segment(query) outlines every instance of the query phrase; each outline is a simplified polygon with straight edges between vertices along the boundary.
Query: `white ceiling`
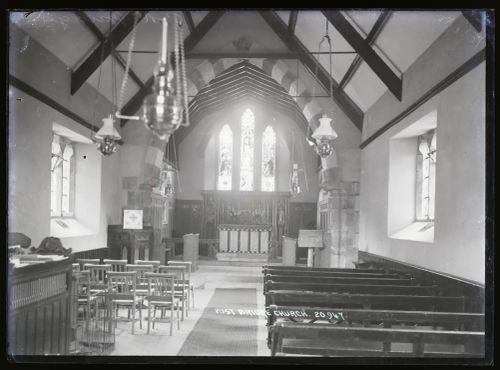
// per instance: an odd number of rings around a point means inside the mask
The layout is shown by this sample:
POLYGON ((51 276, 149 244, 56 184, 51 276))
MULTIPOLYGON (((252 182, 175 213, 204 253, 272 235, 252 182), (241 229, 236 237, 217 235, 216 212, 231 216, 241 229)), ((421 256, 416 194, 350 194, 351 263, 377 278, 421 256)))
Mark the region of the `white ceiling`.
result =
MULTIPOLYGON (((415 61, 449 26, 460 15, 460 11, 395 11, 390 16, 372 47, 393 71, 400 77, 415 61)), ((26 17, 23 13, 11 13, 11 21, 64 62, 70 68, 76 68, 97 46, 99 41, 79 18, 72 12, 33 12, 26 17)), ((200 53, 235 52, 234 42, 243 37, 251 41, 251 52, 288 52, 287 47, 268 25, 257 11, 232 10, 225 13, 195 47, 193 52, 200 53)), ((362 110, 366 111, 388 89, 366 63, 362 63, 344 90, 362 110)), ((326 30, 326 19, 320 11, 305 11, 299 10, 295 31, 296 38, 311 52, 317 52, 319 42, 326 30)), ((134 51, 158 51, 160 46, 161 20, 166 11, 151 11, 137 25, 134 51)), ((382 10, 353 10, 342 12, 364 38, 369 33, 382 10)), ((131 68, 143 83, 151 77, 158 55, 133 53, 131 61, 131 68)), ((357 54, 332 54, 332 76, 339 83, 357 54)), ((112 58, 108 57, 102 67, 99 89, 108 99, 112 100, 111 65, 112 58)), ((86 11, 87 15, 106 36, 109 31, 109 11, 86 11)), ((328 23, 328 33, 332 40, 333 51, 355 51, 332 25, 328 23)), ((139 90, 139 86, 129 77, 124 99, 125 103, 139 90)), ((208 11, 190 11, 196 26, 206 15, 208 11)), ((116 24, 125 16, 125 12, 112 11, 112 26, 116 24)), ((276 12, 284 24, 288 25, 290 11, 282 10, 276 12)), ((116 63, 117 90, 119 90, 124 69, 116 63)), ((326 71, 330 70, 329 57, 323 54, 319 59, 326 71)), ((128 50, 130 34, 117 46, 117 50, 128 50)), ((98 86, 99 68, 88 80, 94 87, 98 86)), ((188 73, 199 63, 203 60, 188 60, 188 73)), ((189 35, 188 25, 184 22, 184 38, 189 35)), ((321 51, 329 50, 325 42, 321 51)), ((123 60, 127 58, 127 53, 122 53, 123 60)))

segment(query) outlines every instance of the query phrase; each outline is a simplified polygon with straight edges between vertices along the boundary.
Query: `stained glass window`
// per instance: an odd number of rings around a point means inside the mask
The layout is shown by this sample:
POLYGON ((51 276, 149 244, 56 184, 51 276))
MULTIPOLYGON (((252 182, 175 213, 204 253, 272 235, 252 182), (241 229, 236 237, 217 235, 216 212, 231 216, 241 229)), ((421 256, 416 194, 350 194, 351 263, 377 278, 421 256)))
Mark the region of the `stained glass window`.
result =
POLYGON ((241 151, 240 174, 240 191, 252 191, 254 187, 253 185, 254 163, 254 133, 255 129, 254 125, 255 119, 253 113, 249 108, 242 114, 241 125, 241 151))
POLYGON ((219 134, 219 152, 218 171, 218 175, 217 190, 232 190, 232 177, 233 145, 233 135, 231 130, 229 126, 225 125, 222 129, 219 134))
POLYGON ((269 126, 263 131, 262 142, 262 158, 261 181, 261 191, 275 191, 275 180, 276 158, 276 136, 275 132, 271 126, 269 126))

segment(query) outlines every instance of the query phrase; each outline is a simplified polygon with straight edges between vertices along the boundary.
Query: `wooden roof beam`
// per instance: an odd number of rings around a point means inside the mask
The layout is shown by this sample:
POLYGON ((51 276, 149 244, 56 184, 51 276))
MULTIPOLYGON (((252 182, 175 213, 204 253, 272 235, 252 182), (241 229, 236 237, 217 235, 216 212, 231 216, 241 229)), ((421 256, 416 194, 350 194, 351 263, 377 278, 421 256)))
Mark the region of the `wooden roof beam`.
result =
POLYGON ((363 38, 341 13, 340 11, 322 11, 322 12, 328 20, 351 46, 363 59, 367 64, 388 88, 391 92, 398 100, 402 101, 402 79, 395 74, 391 69, 372 48, 369 43, 365 40, 363 38))
POLYGON ((296 36, 290 33, 287 26, 274 11, 260 11, 259 13, 267 23, 274 31, 278 36, 292 52, 297 52, 299 59, 312 75, 316 77, 321 85, 326 91, 330 91, 330 82, 332 85, 332 98, 360 131, 362 129, 363 121, 363 112, 342 89, 339 88, 338 84, 333 78, 317 60, 298 39, 296 36), (315 75, 316 67, 318 70, 317 76, 315 75))
MULTIPOLYGON (((85 82, 111 53, 112 51, 111 44, 118 46, 127 36, 133 29, 134 25, 134 12, 129 12, 114 28, 111 32, 110 38, 111 42, 107 39, 103 40, 91 53, 79 67, 71 73, 71 95, 74 95, 85 82)), ((143 11, 139 12, 138 21, 139 21, 144 17, 147 12, 143 11)))

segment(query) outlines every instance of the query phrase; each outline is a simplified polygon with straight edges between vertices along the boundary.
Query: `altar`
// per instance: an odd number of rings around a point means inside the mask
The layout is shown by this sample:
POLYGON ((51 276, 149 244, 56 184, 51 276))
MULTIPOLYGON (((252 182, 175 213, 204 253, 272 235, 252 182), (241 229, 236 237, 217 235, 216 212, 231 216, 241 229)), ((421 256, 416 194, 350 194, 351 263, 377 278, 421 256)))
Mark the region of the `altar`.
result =
POLYGON ((269 249, 272 227, 271 225, 248 225, 226 224, 220 224, 218 228, 219 230, 219 252, 236 253, 252 253, 267 254, 269 249))

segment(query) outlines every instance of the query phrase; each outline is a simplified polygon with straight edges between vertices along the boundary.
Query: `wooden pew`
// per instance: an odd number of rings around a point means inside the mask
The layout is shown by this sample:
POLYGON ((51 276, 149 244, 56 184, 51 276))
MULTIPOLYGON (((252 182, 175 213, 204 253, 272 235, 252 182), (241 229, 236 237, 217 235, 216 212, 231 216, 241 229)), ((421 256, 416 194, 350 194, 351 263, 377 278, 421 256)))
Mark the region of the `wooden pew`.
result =
POLYGON ((336 307, 347 307, 354 308, 377 309, 412 310, 425 311, 464 312, 465 297, 461 296, 430 296, 426 295, 366 294, 349 293, 349 294, 326 292, 309 292, 307 291, 299 292, 295 290, 281 291, 277 291, 269 290, 265 296, 267 308, 271 305, 284 306, 336 307))
POLYGON ((310 322, 321 321, 328 321, 337 323, 354 322, 363 322, 364 324, 377 323, 383 323, 385 327, 402 324, 409 325, 425 325, 446 327, 447 330, 455 330, 484 331, 484 313, 478 313, 449 312, 429 311, 414 311, 398 310, 364 309, 315 307, 301 306, 281 306, 271 305, 267 311, 268 327, 279 321, 300 320, 310 320, 310 322))
POLYGON ((265 292, 273 291, 286 290, 321 292, 354 293, 368 294, 421 295, 435 295, 439 294, 440 288, 434 285, 426 286, 417 286, 411 285, 407 286, 403 285, 391 285, 339 284, 316 283, 302 282, 275 282, 269 279, 265 284, 265 292))
POLYGON ((284 282, 297 282, 320 283, 337 284, 335 283, 344 284, 356 284, 379 285, 417 285, 419 282, 415 279, 408 278, 404 279, 400 278, 393 278, 377 277, 373 278, 359 277, 336 277, 326 276, 292 275, 274 275, 268 274, 264 276, 264 281, 284 282))
POLYGON ((405 278, 411 278, 412 276, 408 273, 394 270, 390 271, 376 270, 364 270, 346 269, 342 269, 328 270, 330 269, 315 270, 299 269, 301 270, 291 269, 275 269, 263 268, 262 272, 265 276, 266 274, 283 275, 325 276, 335 277, 336 276, 368 277, 366 278, 372 277, 405 278))
POLYGON ((263 271, 271 271, 275 270, 286 271, 291 271, 300 272, 298 271, 306 272, 310 271, 321 272, 344 272, 365 273, 381 273, 381 274, 385 273, 390 270, 384 269, 372 269, 364 268, 366 269, 356 268, 325 268, 313 267, 293 266, 271 265, 263 265, 262 268, 263 271))
POLYGON ((266 270, 264 275, 294 276, 313 277, 340 277, 363 278, 408 278, 406 279, 412 278, 409 274, 404 276, 400 274, 390 273, 378 273, 354 272, 350 271, 346 272, 335 271, 331 272, 301 271, 277 270, 266 270))
POLYGON ((481 357, 485 354, 481 351, 484 347, 484 332, 473 331, 442 331, 419 329, 346 327, 324 324, 286 323, 280 322, 271 327, 272 344, 271 355, 275 356, 280 353, 318 355, 323 356, 359 356, 382 357, 389 356, 412 357, 481 357), (472 352, 466 351, 461 347, 453 351, 436 349, 436 346, 430 351, 426 348, 426 344, 438 344, 467 346, 474 342, 474 347, 479 349, 472 352), (412 352, 395 351, 391 345, 385 347, 383 343, 408 343, 412 345, 412 352))

